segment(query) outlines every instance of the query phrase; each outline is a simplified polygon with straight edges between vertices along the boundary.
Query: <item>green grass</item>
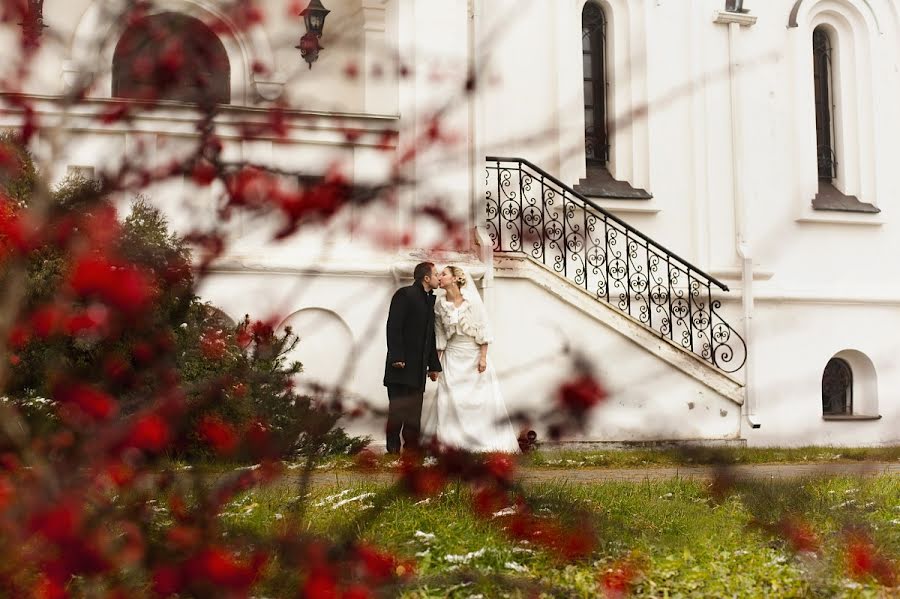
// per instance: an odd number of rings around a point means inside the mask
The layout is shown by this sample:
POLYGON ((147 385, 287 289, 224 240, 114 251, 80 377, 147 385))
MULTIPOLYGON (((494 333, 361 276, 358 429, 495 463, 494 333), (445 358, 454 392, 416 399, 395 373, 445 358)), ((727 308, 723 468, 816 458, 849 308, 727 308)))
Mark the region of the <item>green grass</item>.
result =
MULTIPOLYGON (((867 461, 900 462, 900 446, 854 448, 817 446, 796 448, 710 448, 670 449, 617 449, 580 451, 546 449, 530 452, 522 456, 521 467, 540 469, 592 468, 649 468, 716 464, 769 464, 846 463, 867 461)), ((208 474, 220 474, 249 464, 216 460, 197 460, 190 462, 171 460, 166 466, 179 470, 187 469, 208 474)), ((317 471, 338 470, 347 470, 355 468, 356 462, 352 456, 339 456, 318 459, 315 466, 317 471)), ((376 460, 375 468, 387 471, 396 465, 396 457, 384 455, 376 460)))
MULTIPOLYGON (((551 469, 568 468, 647 468, 717 464, 769 464, 846 463, 867 461, 900 462, 900 446, 870 447, 858 447, 854 448, 813 446, 794 448, 749 448, 743 447, 658 449, 646 448, 595 450, 571 450, 541 449, 524 454, 522 462, 522 467, 551 469)), ((321 470, 340 470, 353 468, 355 464, 353 457, 341 456, 321 460, 316 467, 321 470)), ((397 461, 393 456, 380 456, 376 466, 387 470, 397 461)))
POLYGON ((637 468, 711 464, 715 463, 738 464, 759 464, 837 462, 884 461, 891 462, 900 460, 900 446, 853 448, 816 446, 793 448, 705 448, 701 447, 688 449, 630 449, 599 451, 543 450, 526 454, 523 465, 534 467, 576 467, 637 468))
MULTIPOLYGON (((385 488, 365 485, 314 492, 307 517, 310 529, 327 534, 350 530, 375 543, 416 561, 419 581, 403 595, 410 598, 502 596, 497 575, 537 580, 555 586, 563 597, 597 597, 597 575, 629 552, 642 558, 645 571, 633 593, 638 597, 883 597, 892 595, 872 581, 852 581, 846 577, 840 551, 841 533, 849 525, 865 527, 889 556, 900 557, 900 478, 885 476, 861 480, 844 478, 744 483, 722 502, 712 501, 705 482, 681 480, 634 483, 617 482, 586 485, 547 484, 528 488, 538 514, 569 515, 573 509, 590 509, 600 542, 592 558, 568 565, 534 546, 508 541, 498 521, 478 519, 467 508, 467 488, 451 485, 442 495, 424 503, 402 498, 377 515, 373 505, 385 488), (821 558, 797 557, 779 540, 750 525, 755 519, 770 523, 788 513, 800 515, 811 523, 827 547, 821 558), (369 512, 375 517, 368 527, 354 529, 356 518, 369 512), (467 584, 447 577, 464 573, 478 574, 467 584)), ((243 529, 264 532, 274 529, 295 498, 296 490, 281 486, 254 492, 232 503, 225 518, 236 533, 243 529)), ((261 588, 260 595, 277 596, 277 590, 261 588)))

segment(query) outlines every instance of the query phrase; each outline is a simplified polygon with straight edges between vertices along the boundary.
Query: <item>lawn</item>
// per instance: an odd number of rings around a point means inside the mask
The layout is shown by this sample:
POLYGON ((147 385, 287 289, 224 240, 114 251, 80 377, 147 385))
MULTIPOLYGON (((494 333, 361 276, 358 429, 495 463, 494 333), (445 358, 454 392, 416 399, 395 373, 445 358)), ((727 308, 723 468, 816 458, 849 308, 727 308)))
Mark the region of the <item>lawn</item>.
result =
MULTIPOLYGON (((868 447, 818 447, 778 448, 692 447, 667 449, 653 448, 638 448, 594 450, 540 449, 523 454, 520 466, 525 468, 540 469, 608 468, 617 469, 661 468, 679 466, 696 466, 718 464, 786 464, 884 462, 900 462, 900 446, 868 447)), ((190 463, 174 461, 168 465, 177 470, 186 469, 208 472, 212 474, 228 472, 235 468, 249 465, 219 461, 210 462, 196 461, 190 463)), ((352 456, 326 456, 317 460, 316 470, 352 470, 357 468, 358 460, 352 456)), ((398 464, 395 456, 381 455, 373 462, 377 470, 390 471, 398 464)))
POLYGON ((629 468, 656 467, 713 464, 767 464, 804 463, 842 463, 868 461, 900 462, 900 446, 868 447, 831 447, 815 446, 794 448, 736 447, 699 447, 664 449, 614 449, 605 451, 589 450, 540 450, 526 454, 523 465, 534 467, 565 468, 580 467, 629 468))
MULTIPOLYGON (((850 577, 846 563, 847 531, 864 532, 893 563, 900 554, 900 478, 883 476, 865 479, 839 478, 786 481, 743 482, 721 497, 711 495, 709 482, 686 480, 632 483, 610 482, 586 485, 543 484, 527 488, 531 506, 538 515, 565 517, 581 509, 591 511, 598 544, 591 558, 568 564, 528 543, 509 541, 502 530, 507 517, 477 518, 468 507, 469 488, 452 485, 437 497, 418 501, 405 497, 389 503, 382 512, 376 507, 387 488, 362 484, 347 488, 317 489, 310 498, 305 519, 310 529, 329 535, 350 532, 414 561, 417 577, 403 592, 404 598, 526 596, 525 590, 504 591, 504 583, 523 586, 535 581, 543 584, 549 596, 572 597, 601 596, 597 581, 616 564, 631 563, 641 572, 632 589, 634 597, 879 597, 900 596, 900 589, 887 589, 871 579, 850 577), (789 515, 807 522, 822 547, 817 554, 792 551, 784 539, 765 527, 789 515), (369 516, 363 527, 357 519, 369 516)), ((277 530, 296 501, 296 489, 284 485, 247 493, 228 506, 225 516, 231 534, 277 530)), ((277 588, 260 587, 259 596, 282 596, 277 588)))

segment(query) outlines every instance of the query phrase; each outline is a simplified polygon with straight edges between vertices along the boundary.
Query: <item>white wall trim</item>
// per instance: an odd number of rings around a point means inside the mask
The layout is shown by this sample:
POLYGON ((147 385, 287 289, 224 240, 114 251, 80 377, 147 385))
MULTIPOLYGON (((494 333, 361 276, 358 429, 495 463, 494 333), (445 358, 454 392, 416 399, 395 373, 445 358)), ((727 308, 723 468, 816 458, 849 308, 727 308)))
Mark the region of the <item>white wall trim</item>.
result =
POLYGON ((819 0, 805 2, 798 15, 798 26, 789 30, 793 53, 792 66, 794 117, 795 164, 799 167, 795 195, 800 219, 809 220, 810 202, 816 195, 818 186, 813 79, 812 40, 813 30, 821 26, 826 27, 833 47, 833 81, 834 107, 832 115, 835 133, 834 145, 837 157, 837 175, 833 184, 844 194, 857 196, 860 200, 878 206, 876 171, 879 130, 874 126, 876 83, 872 73, 884 71, 877 46, 879 30, 871 10, 860 8, 858 0, 819 0))
POLYGON ((632 0, 569 0, 559 12, 559 45, 563 50, 557 57, 558 86, 560 99, 559 128, 561 140, 578 140, 576 147, 570 147, 562 141, 559 177, 565 182, 575 183, 586 175, 586 160, 583 140, 585 127, 583 111, 584 102, 580 36, 582 11, 587 2, 595 2, 602 8, 607 20, 607 112, 611 147, 609 169, 615 179, 627 182, 636 188, 651 190, 650 171, 649 132, 650 104, 648 100, 647 66, 648 44, 646 32, 647 17, 643 10, 646 3, 632 0))
MULTIPOLYGON (((193 137, 197 135, 196 125, 199 114, 189 106, 176 102, 160 102, 149 105, 146 110, 136 110, 131 120, 114 123, 101 123, 98 117, 112 105, 127 101, 115 99, 92 99, 83 101, 74 106, 68 106, 57 96, 32 96, 32 105, 46 127, 63 126, 70 132, 110 135, 141 132, 165 135, 193 137)), ((322 145, 384 148, 385 132, 398 130, 399 118, 395 115, 375 115, 351 113, 330 113, 307 111, 285 111, 285 136, 277 136, 271 133, 254 137, 259 140, 267 139, 284 143, 306 143, 322 145), (345 134, 348 128, 359 131, 360 135, 350 145, 345 134)), ((248 139, 242 126, 250 124, 266 124, 269 118, 265 109, 227 105, 221 107, 215 118, 217 133, 223 139, 248 139)), ((19 110, 0 108, 0 126, 16 126, 20 123, 19 110)))
POLYGON ((801 214, 794 220, 799 223, 810 224, 830 224, 853 225, 879 227, 885 224, 885 219, 882 212, 876 213, 864 213, 815 210, 811 208, 811 204, 807 203, 801 210, 801 214))

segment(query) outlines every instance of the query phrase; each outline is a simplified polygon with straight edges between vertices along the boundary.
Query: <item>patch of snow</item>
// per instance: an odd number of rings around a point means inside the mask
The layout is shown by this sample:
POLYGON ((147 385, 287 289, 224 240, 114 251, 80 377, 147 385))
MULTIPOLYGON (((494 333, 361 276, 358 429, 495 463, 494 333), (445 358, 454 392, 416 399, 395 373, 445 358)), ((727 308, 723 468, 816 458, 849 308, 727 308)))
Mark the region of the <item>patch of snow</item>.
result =
POLYGON ((326 503, 330 503, 334 501, 343 497, 351 492, 351 490, 347 489, 339 493, 325 497, 324 499, 314 505, 317 507, 323 507, 326 503))
POLYGON ((486 548, 481 548, 481 549, 462 555, 454 555, 452 554, 444 556, 445 561, 456 564, 465 564, 474 559, 482 557, 486 553, 486 548))
MULTIPOLYGON (((333 510, 337 509, 347 504, 374 496, 376 494, 373 492, 366 492, 354 497, 344 499, 335 503, 331 506, 333 510)), ((370 504, 369 507, 373 507, 370 504)))
POLYGON ((504 563, 504 567, 517 572, 522 573, 527 571, 527 567, 516 562, 510 561, 504 563))

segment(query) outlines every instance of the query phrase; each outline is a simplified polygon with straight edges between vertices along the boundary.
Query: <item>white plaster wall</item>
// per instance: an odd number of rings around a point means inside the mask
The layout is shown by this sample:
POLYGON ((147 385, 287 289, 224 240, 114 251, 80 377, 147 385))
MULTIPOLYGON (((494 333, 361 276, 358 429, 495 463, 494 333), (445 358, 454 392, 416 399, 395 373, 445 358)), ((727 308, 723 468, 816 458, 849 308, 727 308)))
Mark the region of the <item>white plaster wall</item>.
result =
MULTIPOLYGON (((900 342, 893 333, 900 327, 900 306, 897 302, 869 305, 854 305, 771 300, 762 302, 755 318, 758 329, 755 346, 759 371, 759 419, 763 426, 755 430, 745 427, 742 432, 750 445, 858 445, 900 443, 900 357, 900 342), (877 408, 861 406, 868 415, 881 415, 881 420, 861 421, 825 421, 822 417, 821 389, 822 373, 828 360, 840 352, 848 349, 860 352, 870 359, 875 369, 877 385, 877 408)), ((873 398, 869 396, 853 398, 855 406, 873 398)))
MULTIPOLYGON (((498 372, 509 410, 536 414, 553 408, 557 387, 572 376, 572 357, 563 347, 578 348, 597 366, 597 373, 610 392, 610 398, 588 421, 582 441, 737 439, 740 432, 740 406, 716 393, 705 385, 644 351, 641 347, 582 312, 556 298, 528 280, 504 279, 495 287, 492 311, 496 341, 488 353, 498 372)), ((218 272, 204 282, 201 294, 237 321, 249 310, 255 318, 273 317, 283 325, 293 325, 301 339, 293 357, 305 363, 299 383, 336 382, 348 396, 365 401, 378 409, 387 409, 387 399, 382 383, 386 347, 385 328, 387 309, 393 290, 409 281, 395 281, 388 264, 380 273, 375 265, 366 273, 347 275, 276 272, 254 272, 252 265, 239 272, 218 272), (327 311, 327 317, 298 318, 298 314, 320 316, 327 311)), ((353 433, 372 435, 378 443, 382 441, 383 421, 367 420, 347 423, 353 433)), ((545 438, 538 422, 534 427, 545 438)))
POLYGON ((238 272, 217 272, 205 280, 201 289, 202 297, 210 301, 237 321, 248 313, 255 319, 271 319, 279 325, 295 325, 295 331, 301 338, 295 357, 301 360, 312 352, 319 354, 308 361, 300 383, 309 382, 336 381, 345 375, 339 383, 345 392, 386 408, 387 400, 382 383, 386 347, 385 324, 390 299, 396 287, 387 267, 383 271, 341 276, 292 272, 268 272, 246 265, 238 272), (302 318, 298 321, 296 315, 305 310, 326 310, 340 326, 329 319, 302 318), (348 331, 332 339, 325 333, 336 327, 348 331))
MULTIPOLYGON (((712 22, 722 0, 605 0, 614 35, 615 174, 654 194, 652 201, 604 204, 655 240, 726 281, 736 291, 725 309, 741 329, 735 239, 731 122, 739 117, 743 134, 742 191, 748 206, 748 229, 755 270, 754 352, 758 359, 758 411, 762 429, 738 431, 753 444, 878 443, 897 440, 900 367, 892 357, 900 307, 900 221, 897 216, 900 187, 900 113, 890 108, 900 104, 900 26, 897 3, 860 0, 803 0, 799 28, 786 27, 793 0, 747 0, 757 24, 742 29, 739 47, 742 115, 733 115, 729 104, 728 29, 712 22), (810 202, 815 185, 811 66, 811 27, 830 15, 843 15, 853 26, 857 89, 844 109, 860 156, 853 191, 882 210, 876 215, 811 211, 810 202), (880 422, 822 422, 820 410, 820 371, 831 356, 847 348, 869 355, 878 375, 880 422)), ((410 211, 435 201, 477 223, 484 154, 520 155, 574 185, 582 173, 580 108, 580 0, 440 0, 329 0, 324 52, 310 71, 293 47, 304 29, 299 17, 289 18, 280 2, 272 3, 270 25, 226 43, 243 95, 237 104, 256 106, 250 63, 261 55, 273 65, 269 85, 283 83, 289 107, 325 111, 322 115, 292 117, 288 139, 240 142, 236 122, 253 114, 238 108, 223 113, 222 133, 229 156, 314 171, 339 162, 359 180, 379 180, 396 154, 374 149, 380 131, 397 130, 401 151, 421 137, 430 115, 440 110, 459 143, 420 155, 408 172, 417 185, 401 192, 397 207, 361 216, 376 230, 415 228, 410 211), (411 67, 410 78, 371 78, 370 67, 395 50, 411 67), (469 64, 479 67, 479 94, 468 99, 459 90, 469 64), (359 126, 372 134, 348 147, 340 129, 359 126), (358 79, 343 76, 347 64, 366 65, 358 79)), ((540 381, 546 390, 557 373, 551 361, 523 376, 523 347, 537 357, 565 330, 593 354, 628 358, 598 365, 618 392, 590 431, 597 438, 728 437, 736 433, 731 418, 716 415, 720 400, 706 396, 686 412, 688 398, 704 395, 691 378, 672 372, 582 314, 520 282, 497 282, 498 343, 494 353, 513 404, 518 405, 540 381), (521 327, 527 313, 555 315, 552 323, 521 327)), ((332 309, 347 324, 356 342, 366 329, 362 322, 383 313, 381 296, 395 287, 390 269, 396 249, 321 229, 276 247, 262 243, 265 224, 241 219, 231 230, 237 237, 233 265, 209 281, 203 292, 232 314, 277 312, 285 316, 304 308, 332 309), (312 290, 296 296, 300 266, 338 273, 318 278, 312 290)), ((140 139, 149 139, 148 164, 158 164, 191 134, 190 114, 181 108, 166 109, 128 125, 87 125, 90 110, 100 110, 110 91, 102 75, 90 97, 100 99, 66 122, 80 132, 57 159, 51 175, 58 181, 69 165, 100 168, 114 164, 140 139)), ((58 94, 73 71, 90 0, 46 0, 44 11, 49 30, 27 91, 44 96, 58 94)), ((214 194, 177 181, 149 193, 168 206, 174 227, 185 231, 195 219, 208 218, 214 194), (186 213, 174 204, 185 196, 193 202, 186 213)), ((358 360, 368 368, 349 382, 355 393, 380 395, 381 346, 358 360)), ((404 259, 434 240, 434 230, 421 230, 412 247, 400 250, 404 259)), ((207 0, 167 0, 166 6, 204 9, 207 0)), ((12 24, 0 28, 0 43, 12 49, 12 24)), ((41 118, 52 125, 58 116, 48 104, 41 107, 41 118)), ((98 73, 109 66, 98 58, 98 73)))
POLYGON ((557 299, 528 280, 503 279, 497 281, 493 298, 493 324, 496 331, 496 344, 490 351, 503 382, 504 393, 509 407, 538 413, 553 409, 557 388, 572 376, 573 355, 567 348, 579 351, 596 369, 597 376, 610 393, 609 400, 593 413, 585 428, 583 440, 600 441, 649 440, 733 439, 738 437, 740 426, 740 406, 716 393, 708 387, 647 352, 631 340, 612 330, 585 313, 557 299))

